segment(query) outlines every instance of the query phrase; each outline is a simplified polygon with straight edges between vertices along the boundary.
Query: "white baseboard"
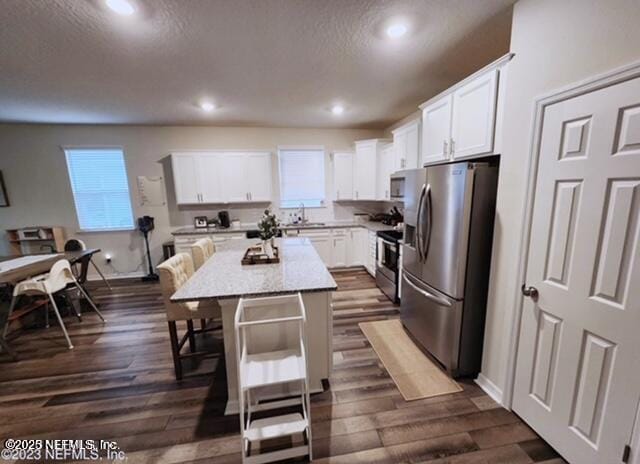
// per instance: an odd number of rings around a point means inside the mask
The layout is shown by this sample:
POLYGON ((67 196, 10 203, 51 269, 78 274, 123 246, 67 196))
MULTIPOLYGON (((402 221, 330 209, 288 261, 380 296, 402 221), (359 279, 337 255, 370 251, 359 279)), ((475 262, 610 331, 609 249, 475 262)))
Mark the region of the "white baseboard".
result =
MULTIPOLYGON (((140 272, 136 272, 117 274, 108 274, 104 276, 108 280, 125 279, 136 278, 140 278, 146 275, 144 272, 138 271, 140 272)), ((100 281, 102 280, 100 276, 96 274, 97 275, 88 275, 87 278, 88 281, 100 281)))
POLYGON ((476 384, 495 401, 499 404, 504 406, 503 403, 503 391, 499 388, 489 379, 480 373, 475 380, 476 384))

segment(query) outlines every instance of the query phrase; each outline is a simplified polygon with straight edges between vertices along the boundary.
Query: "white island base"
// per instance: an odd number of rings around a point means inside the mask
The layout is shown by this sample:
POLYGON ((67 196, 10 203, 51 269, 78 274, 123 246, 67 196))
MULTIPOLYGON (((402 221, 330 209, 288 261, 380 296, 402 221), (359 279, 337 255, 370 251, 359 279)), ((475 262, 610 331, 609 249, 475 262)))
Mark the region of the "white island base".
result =
MULTIPOLYGON (((302 293, 302 298, 306 309, 307 325, 307 348, 310 388, 311 393, 323 392, 322 380, 329 378, 333 363, 333 350, 332 346, 333 332, 333 322, 331 300, 331 292, 325 291, 302 293)), ((235 330, 234 329, 234 319, 239 299, 235 298, 218 300, 221 306, 228 394, 225 416, 239 413, 235 330)), ((292 340, 298 340, 296 325, 288 327, 284 324, 269 328, 267 333, 263 330, 259 339, 254 338, 250 342, 252 346, 261 351, 270 351, 277 350, 292 340)), ((282 386, 274 386, 272 392, 273 396, 281 396, 282 386)), ((270 392, 265 390, 263 399, 269 397, 270 392)))

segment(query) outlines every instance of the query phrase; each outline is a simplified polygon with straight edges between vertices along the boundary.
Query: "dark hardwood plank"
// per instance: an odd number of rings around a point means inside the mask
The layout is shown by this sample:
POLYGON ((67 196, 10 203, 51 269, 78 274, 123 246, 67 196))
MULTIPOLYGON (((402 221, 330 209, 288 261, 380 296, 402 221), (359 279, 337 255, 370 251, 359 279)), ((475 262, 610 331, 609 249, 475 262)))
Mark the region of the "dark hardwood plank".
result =
MULTIPOLYGON (((135 280, 113 281, 113 292, 98 284, 90 284, 90 291, 110 322, 103 324, 90 312, 86 312, 81 323, 71 316, 64 318, 76 349, 67 351, 61 332, 55 325, 47 330, 34 326, 10 336, 21 360, 13 363, 0 353, 0 437, 55 439, 115 439, 132 463, 206 463, 227 464, 240 462, 239 417, 225 416, 226 386, 224 359, 220 356, 185 364, 185 380, 175 382, 165 314, 159 285, 135 280)), ((312 396, 313 443, 316 462, 327 463, 500 463, 563 462, 555 452, 519 419, 493 402, 472 380, 460 380, 465 391, 406 403, 357 324, 363 321, 399 318, 398 308, 387 299, 363 269, 334 272, 339 289, 334 294, 334 370, 324 392, 312 396)), ((223 343, 219 335, 209 333, 200 342, 223 354, 223 343)), ((287 446, 292 440, 276 440, 263 444, 266 448, 287 446)))

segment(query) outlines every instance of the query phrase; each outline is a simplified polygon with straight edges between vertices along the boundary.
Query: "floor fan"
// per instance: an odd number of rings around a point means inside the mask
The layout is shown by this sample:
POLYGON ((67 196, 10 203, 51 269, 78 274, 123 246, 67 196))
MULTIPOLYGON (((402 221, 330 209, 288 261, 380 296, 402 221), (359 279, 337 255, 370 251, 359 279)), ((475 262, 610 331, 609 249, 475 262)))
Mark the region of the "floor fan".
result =
POLYGON ((149 216, 145 216, 138 218, 138 229, 143 233, 146 247, 146 252, 148 263, 148 273, 146 276, 142 277, 142 281, 158 281, 159 277, 154 271, 150 252, 148 235, 150 231, 154 230, 154 218, 149 216))

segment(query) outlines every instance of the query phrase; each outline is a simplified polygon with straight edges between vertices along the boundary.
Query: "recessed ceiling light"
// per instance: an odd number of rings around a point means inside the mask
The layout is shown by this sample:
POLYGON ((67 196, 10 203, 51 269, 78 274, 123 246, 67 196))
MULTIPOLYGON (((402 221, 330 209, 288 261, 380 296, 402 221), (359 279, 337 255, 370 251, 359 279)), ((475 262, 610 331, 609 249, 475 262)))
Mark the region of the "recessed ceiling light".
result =
POLYGON ((341 105, 337 105, 339 104, 332 106, 331 112, 335 115, 339 115, 343 114, 344 110, 344 107, 341 105))
POLYGON ((387 36, 393 39, 402 37, 408 32, 408 28, 406 24, 402 23, 396 23, 389 26, 386 30, 387 36))
POLYGON ((125 16, 130 16, 135 13, 135 9, 133 5, 127 0, 106 0, 106 5, 113 11, 118 14, 125 16))
POLYGON ((200 104, 200 108, 204 111, 208 113, 213 111, 215 108, 215 104, 214 104, 210 102, 203 102, 200 104))

